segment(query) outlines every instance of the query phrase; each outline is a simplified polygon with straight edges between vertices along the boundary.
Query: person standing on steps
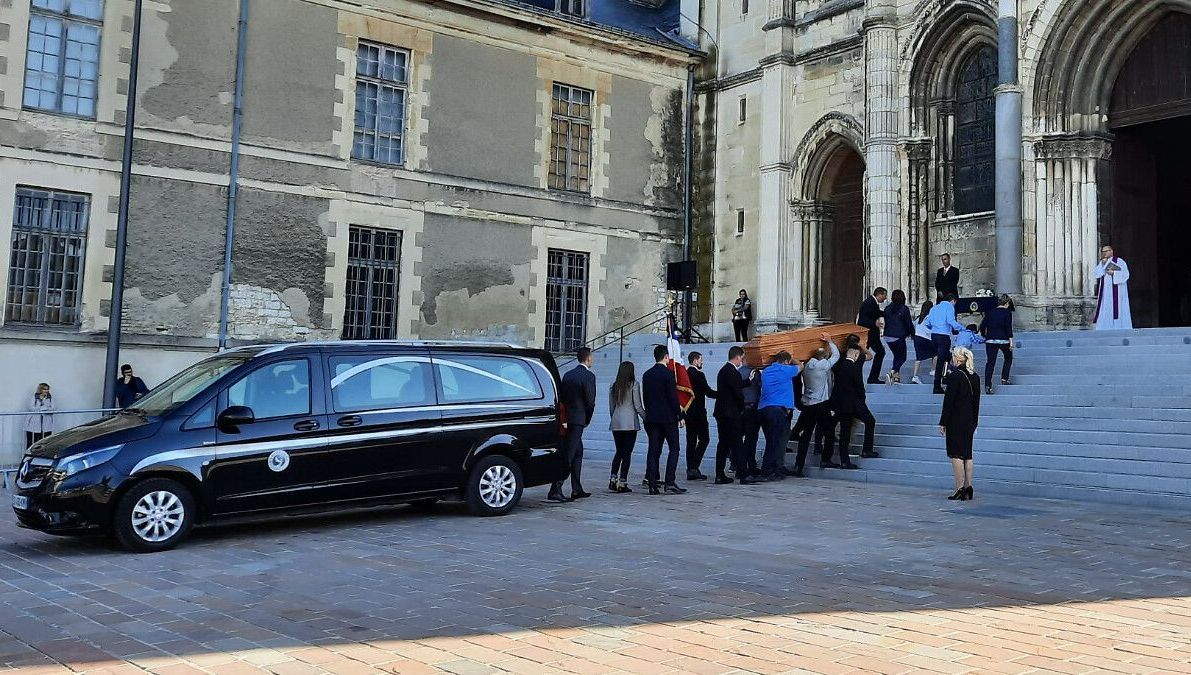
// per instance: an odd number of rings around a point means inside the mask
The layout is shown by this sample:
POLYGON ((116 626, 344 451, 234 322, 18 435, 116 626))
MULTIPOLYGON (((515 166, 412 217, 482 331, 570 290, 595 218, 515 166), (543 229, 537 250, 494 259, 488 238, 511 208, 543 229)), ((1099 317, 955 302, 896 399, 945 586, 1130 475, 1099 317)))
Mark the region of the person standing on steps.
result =
POLYGON ((615 455, 612 462, 608 490, 615 493, 627 493, 632 492, 627 483, 632 454, 640 427, 640 420, 644 419, 645 414, 640 387, 636 381, 634 364, 630 361, 625 361, 620 364, 616 378, 609 391, 609 407, 611 419, 609 428, 613 435, 615 446, 615 455))
POLYGON ((879 456, 874 449, 876 419, 867 406, 865 384, 863 376, 864 356, 858 345, 849 345, 844 356, 833 368, 834 382, 830 405, 835 414, 839 424, 839 436, 836 446, 841 461, 837 466, 830 461, 830 456, 825 453, 821 468, 834 468, 855 469, 860 468, 852 462, 849 452, 853 425, 857 419, 865 424, 864 442, 860 456, 866 458, 875 458, 879 456))
POLYGON ((921 364, 925 361, 933 361, 937 355, 936 349, 931 339, 931 332, 925 325, 925 321, 930 311, 934 307, 934 303, 928 300, 923 303, 919 313, 914 322, 914 333, 913 340, 915 351, 915 358, 911 383, 916 384, 921 384, 918 374, 921 364))
POLYGON ((53 428, 53 413, 55 406, 50 387, 47 383, 43 382, 38 384, 29 407, 29 414, 25 421, 26 449, 43 439, 51 435, 53 428))
POLYGON ((942 267, 937 270, 935 281, 936 294, 938 298, 944 298, 948 295, 955 295, 958 299, 959 295, 960 269, 951 265, 951 255, 945 252, 941 257, 942 267))
POLYGON ((738 296, 732 307, 732 321, 736 342, 746 342, 749 340, 748 333, 748 327, 751 322, 753 317, 752 310, 752 303, 745 289, 740 289, 738 296))
POLYGON ((564 438, 564 452, 570 471, 571 494, 569 498, 562 495, 562 480, 552 484, 547 496, 548 501, 565 502, 592 496, 582 489, 581 476, 584 450, 582 437, 593 416, 596 404, 596 376, 591 370, 594 359, 592 350, 587 347, 581 347, 576 350, 577 365, 562 378, 560 389, 560 398, 567 415, 567 432, 564 438))
POLYGON ((973 440, 978 425, 980 397, 980 380, 975 371, 973 353, 967 349, 958 347, 951 351, 951 361, 954 367, 949 375, 939 423, 940 434, 946 438, 946 452, 952 464, 956 490, 948 500, 971 500, 975 494, 972 485, 973 453, 973 440))
POLYGON ((1116 257, 1112 246, 1106 245, 1101 248, 1101 258, 1093 273, 1097 286, 1097 302, 1093 320, 1093 326, 1095 330, 1133 329, 1128 289, 1129 269, 1123 258, 1116 257))
POLYGON ((645 372, 642 378, 643 401, 645 409, 645 428, 649 444, 648 448, 646 477, 649 495, 670 494, 681 494, 687 491, 676 484, 676 474, 679 457, 679 428, 683 426, 683 415, 677 393, 677 382, 674 372, 668 367, 669 351, 665 345, 657 345, 654 349, 655 365, 645 372), (666 471, 664 486, 660 480, 660 461, 663 442, 668 448, 666 471))
POLYGON ((717 398, 717 392, 709 386, 706 376, 702 371, 703 359, 701 353, 693 351, 689 354, 687 371, 691 386, 693 396, 686 413, 687 465, 687 480, 706 480, 707 476, 701 473, 700 469, 705 453, 710 441, 710 432, 706 404, 707 398, 717 398))
POLYGON ((883 340, 893 354, 893 363, 886 380, 887 384, 900 384, 901 380, 900 370, 907 360, 907 340, 916 333, 910 310, 906 305, 906 297, 903 290, 898 289, 893 291, 890 304, 884 311, 885 323, 883 340))
POLYGON ((867 383, 880 384, 880 374, 885 354, 885 349, 882 343, 880 328, 878 322, 884 315, 880 305, 886 301, 888 294, 887 289, 878 286, 870 297, 866 298, 859 310, 857 318, 857 324, 868 329, 868 347, 875 354, 867 383))
POLYGON ((942 380, 950 358, 952 343, 952 335, 964 330, 964 326, 957 321, 955 310, 957 299, 955 295, 949 295, 929 312, 924 326, 931 332, 931 340, 935 348, 937 357, 934 375, 934 394, 943 394, 942 380))
POLYGON ((761 468, 763 479, 769 481, 782 480, 793 473, 784 467, 784 457, 791 428, 790 422, 794 408, 794 380, 802 369, 787 351, 782 351, 775 355, 771 363, 761 372, 761 395, 758 407, 766 442, 761 468))
POLYGON ((832 415, 830 399, 832 391, 833 369, 842 357, 838 348, 831 340, 829 335, 825 333, 819 338, 826 346, 819 348, 810 360, 805 363, 801 374, 802 390, 799 401, 801 408, 794 434, 797 438, 798 446, 793 476, 804 477, 804 466, 812 439, 822 438, 823 446, 820 463, 829 463, 834 450, 834 419, 832 415))
POLYGON ((1004 360, 1001 375, 1001 384, 1010 385, 1010 373, 1013 361, 1013 325, 1012 300, 1008 294, 1001 294, 998 299, 998 306, 987 313, 980 326, 980 332, 985 340, 986 359, 985 374, 985 393, 990 395, 994 393, 992 378, 999 354, 1003 354, 1004 360))
POLYGON ((719 485, 732 483, 733 479, 727 476, 725 471, 729 458, 736 467, 747 467, 737 472, 737 476, 741 484, 752 484, 757 482, 749 476, 747 469, 748 459, 744 456, 743 435, 741 425, 745 404, 744 392, 746 381, 741 375, 740 368, 743 364, 744 350, 737 346, 729 348, 727 363, 717 373, 717 396, 713 414, 717 422, 718 440, 715 462, 715 484, 719 485))

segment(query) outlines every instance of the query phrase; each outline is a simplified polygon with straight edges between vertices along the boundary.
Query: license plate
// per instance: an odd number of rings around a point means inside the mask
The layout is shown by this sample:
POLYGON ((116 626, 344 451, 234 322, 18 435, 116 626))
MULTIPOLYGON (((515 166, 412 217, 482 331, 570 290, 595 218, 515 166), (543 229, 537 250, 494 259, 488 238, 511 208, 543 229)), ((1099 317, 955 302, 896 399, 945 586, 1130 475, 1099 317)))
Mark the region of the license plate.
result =
POLYGON ((29 502, 28 497, 19 495, 12 495, 12 505, 15 509, 24 510, 29 510, 29 502))

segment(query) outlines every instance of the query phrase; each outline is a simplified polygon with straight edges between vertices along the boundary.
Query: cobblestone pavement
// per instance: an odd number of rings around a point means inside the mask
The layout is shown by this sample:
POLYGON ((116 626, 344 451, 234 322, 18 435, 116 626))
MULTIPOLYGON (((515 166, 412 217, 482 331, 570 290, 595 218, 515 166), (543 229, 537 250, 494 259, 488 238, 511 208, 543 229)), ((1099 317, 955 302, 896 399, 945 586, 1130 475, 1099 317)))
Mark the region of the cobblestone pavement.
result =
MULTIPOLYGON (((977 495, 975 503, 948 503, 940 494, 891 487, 793 481, 751 487, 698 484, 685 496, 607 495, 568 505, 546 504, 543 489, 532 490, 519 510, 502 519, 473 519, 458 505, 443 505, 428 514, 405 508, 351 515, 202 531, 177 551, 139 556, 117 552, 101 541, 52 538, 15 528, 9 515, 0 523, 0 668, 22 673, 373 673, 513 673, 942 672, 1189 672, 1191 660, 1191 516, 1140 509, 977 495)), ((606 463, 588 467, 591 490, 606 463)))

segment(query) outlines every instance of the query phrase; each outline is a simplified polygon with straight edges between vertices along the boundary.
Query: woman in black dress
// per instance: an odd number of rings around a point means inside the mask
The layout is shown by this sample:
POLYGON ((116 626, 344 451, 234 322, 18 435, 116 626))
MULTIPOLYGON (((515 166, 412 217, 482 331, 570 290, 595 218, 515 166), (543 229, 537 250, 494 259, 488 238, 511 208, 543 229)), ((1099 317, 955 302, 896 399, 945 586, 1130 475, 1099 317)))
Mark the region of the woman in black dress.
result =
POLYGON ((980 389, 981 381, 975 372, 974 355, 966 348, 958 347, 953 349, 951 363, 953 367, 946 379, 946 390, 939 424, 940 432, 946 439, 946 452, 951 461, 955 480, 956 492, 947 499, 951 500, 969 500, 973 498, 972 477, 973 438, 978 424, 980 389))

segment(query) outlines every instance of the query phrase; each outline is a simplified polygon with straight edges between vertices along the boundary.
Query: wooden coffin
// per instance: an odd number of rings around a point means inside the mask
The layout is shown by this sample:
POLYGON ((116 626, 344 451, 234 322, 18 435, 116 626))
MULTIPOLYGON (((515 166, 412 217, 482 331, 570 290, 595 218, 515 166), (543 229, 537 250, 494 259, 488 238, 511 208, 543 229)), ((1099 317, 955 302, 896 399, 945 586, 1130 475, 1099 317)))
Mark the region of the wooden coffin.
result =
POLYGON ((757 369, 768 365, 773 355, 781 351, 787 351, 795 358, 801 361, 807 361, 822 344, 820 337, 823 333, 828 334, 836 345, 842 350, 849 335, 859 335, 862 346, 867 347, 867 329, 855 324, 835 324, 804 329, 761 335, 744 345, 746 364, 757 369))

